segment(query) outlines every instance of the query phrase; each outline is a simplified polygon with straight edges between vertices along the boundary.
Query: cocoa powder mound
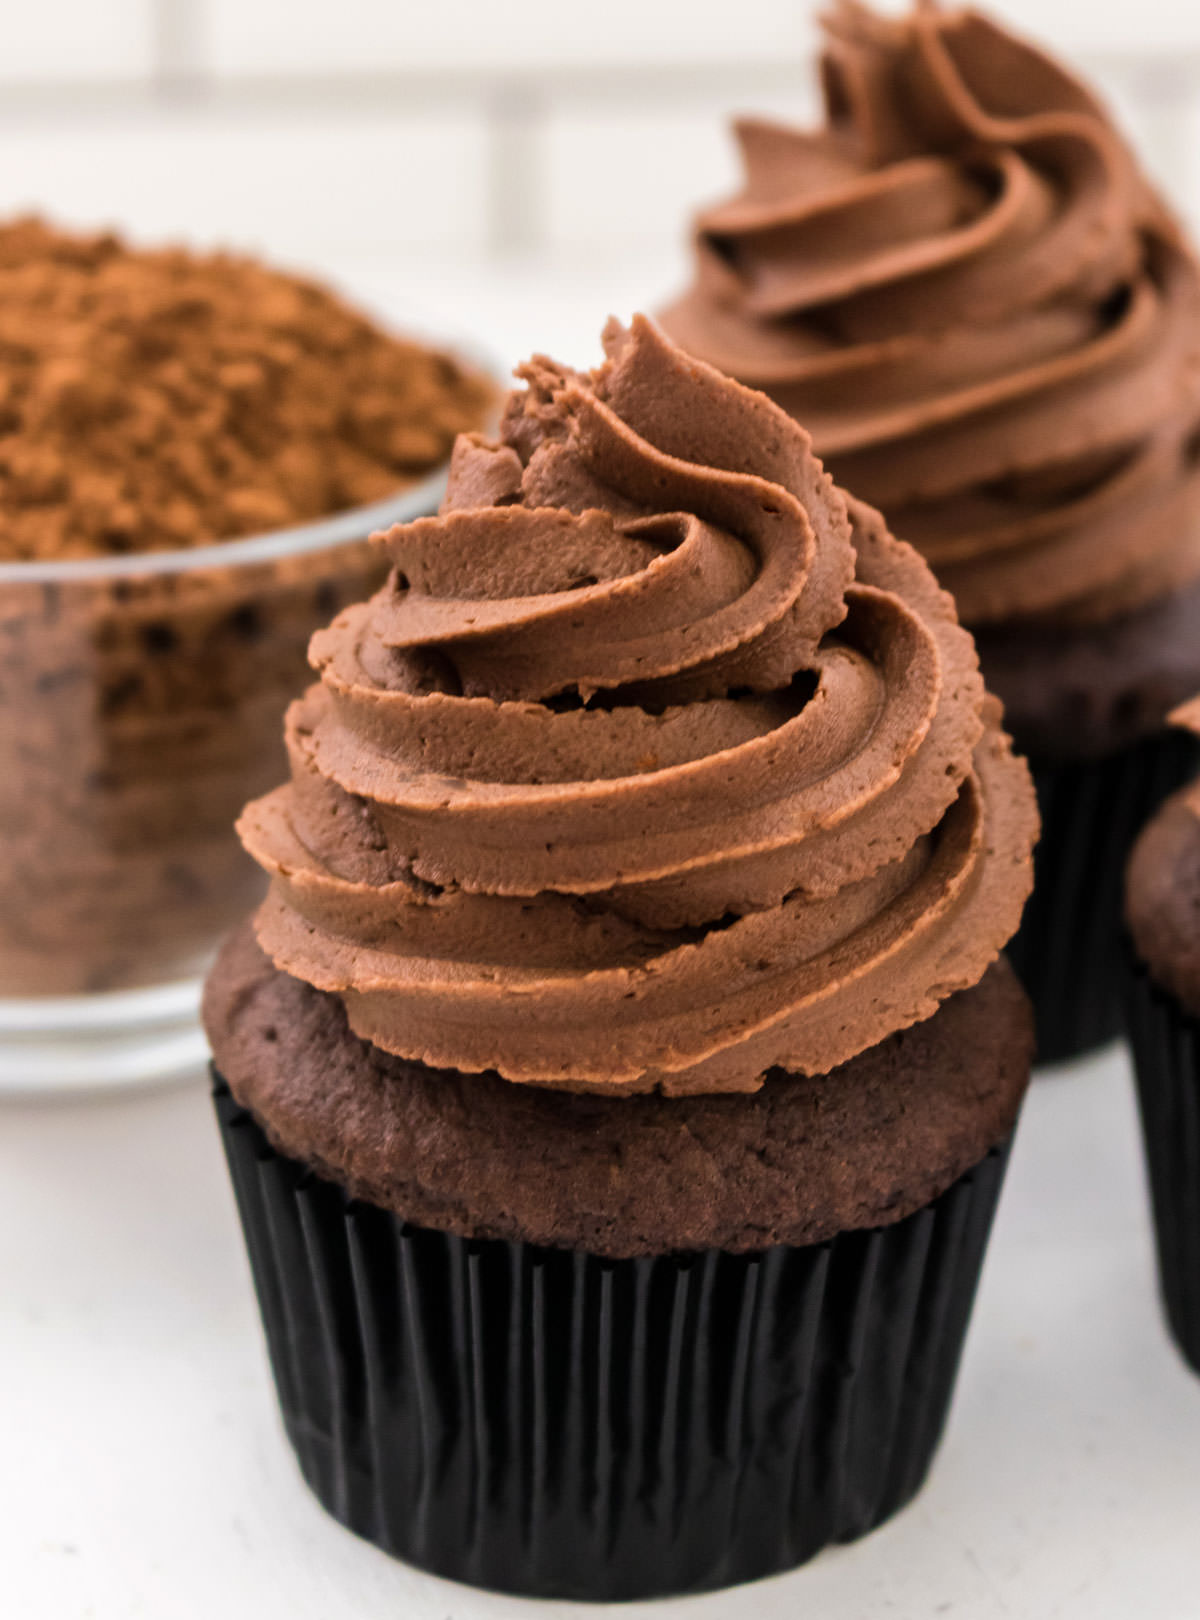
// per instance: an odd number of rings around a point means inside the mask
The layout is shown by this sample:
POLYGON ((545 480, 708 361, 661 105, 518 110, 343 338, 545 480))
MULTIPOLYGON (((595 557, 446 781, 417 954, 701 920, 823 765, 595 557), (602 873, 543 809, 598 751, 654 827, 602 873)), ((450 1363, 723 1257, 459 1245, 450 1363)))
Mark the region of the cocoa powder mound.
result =
POLYGON ((248 560, 231 547, 206 556, 192 548, 319 517, 393 495, 447 460, 457 430, 486 428, 497 401, 491 384, 450 357, 389 336, 320 287, 235 256, 133 250, 111 235, 73 236, 29 218, 0 227, 0 564, 0 604, 0 999, 128 989, 186 978, 202 970, 218 937, 261 898, 262 876, 232 834, 237 812, 284 774, 281 714, 310 678, 305 650, 314 629, 380 585, 386 561, 368 539, 369 521, 341 541, 248 560), (49 579, 28 563, 127 554, 120 566, 49 579), (140 553, 185 548, 180 566, 148 567, 140 553))
POLYGON ((389 496, 446 460, 457 432, 478 426, 494 394, 489 382, 448 355, 387 334, 324 288, 241 256, 132 248, 114 234, 72 235, 31 217, 0 226, 0 560, 67 558, 190 547, 292 525, 389 496))

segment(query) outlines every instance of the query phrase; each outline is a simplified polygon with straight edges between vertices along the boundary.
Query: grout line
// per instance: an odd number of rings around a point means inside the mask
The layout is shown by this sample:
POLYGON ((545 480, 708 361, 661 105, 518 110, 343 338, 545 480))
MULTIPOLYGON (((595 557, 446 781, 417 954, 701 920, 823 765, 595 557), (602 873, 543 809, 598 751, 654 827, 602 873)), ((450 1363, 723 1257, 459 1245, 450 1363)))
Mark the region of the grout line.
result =
MULTIPOLYGON (((357 110, 425 113, 466 106, 516 128, 525 110, 537 106, 539 119, 553 106, 580 106, 589 110, 654 105, 670 110, 696 97, 716 95, 752 106, 761 95, 792 91, 802 97, 812 92, 812 63, 807 57, 735 60, 705 64, 652 64, 565 66, 543 75, 520 69, 400 69, 386 73, 214 76, 209 61, 202 0, 153 0, 153 78, 149 87, 144 81, 25 81, 5 85, 0 120, 55 119, 75 122, 116 112, 135 113, 158 106, 177 91, 206 111, 289 114, 357 110)), ((1085 66, 1156 104, 1194 104, 1200 77, 1200 50, 1170 55, 1153 53, 1089 54, 1085 66)))
POLYGON ((541 96, 526 89, 521 95, 499 90, 487 101, 487 179, 485 191, 487 211, 487 246, 494 255, 513 257, 543 246, 546 234, 546 204, 542 156, 547 109, 541 96))
POLYGON ((195 95, 208 77, 206 43, 201 0, 151 0, 152 70, 154 93, 166 97, 195 95))

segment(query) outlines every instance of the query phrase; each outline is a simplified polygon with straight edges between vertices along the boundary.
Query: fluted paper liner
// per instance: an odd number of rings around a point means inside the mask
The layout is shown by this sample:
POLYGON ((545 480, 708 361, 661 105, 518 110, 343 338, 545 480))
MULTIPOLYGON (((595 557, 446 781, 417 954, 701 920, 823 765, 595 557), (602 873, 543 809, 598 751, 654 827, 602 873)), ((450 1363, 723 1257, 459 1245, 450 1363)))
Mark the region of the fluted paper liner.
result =
POLYGON ((1122 923, 1124 869, 1132 845, 1147 820, 1166 797, 1195 773, 1200 757, 1195 738, 1165 730, 1104 760, 1064 763, 1031 760, 1042 823, 1041 839, 1034 852, 1034 891, 1007 954, 1034 1004, 1039 1062, 1057 1062, 1094 1049, 1122 1034, 1126 971, 1122 923))
POLYGON ((511 1593, 605 1601, 709 1590, 797 1566, 827 1544, 859 1537, 907 1503, 924 1479, 943 1427, 1009 1148, 1001 1145, 931 1204, 892 1226, 744 1256, 717 1251, 622 1261, 495 1240, 471 1241, 413 1227, 278 1154, 218 1078, 216 1102, 287 1431, 309 1485, 336 1519, 397 1556, 440 1575, 511 1593))
POLYGON ((1157 986, 1144 966, 1135 961, 1131 979, 1129 1023, 1154 1220, 1161 1292, 1170 1330, 1187 1362, 1200 1373, 1200 1022, 1189 1015, 1175 997, 1157 986))

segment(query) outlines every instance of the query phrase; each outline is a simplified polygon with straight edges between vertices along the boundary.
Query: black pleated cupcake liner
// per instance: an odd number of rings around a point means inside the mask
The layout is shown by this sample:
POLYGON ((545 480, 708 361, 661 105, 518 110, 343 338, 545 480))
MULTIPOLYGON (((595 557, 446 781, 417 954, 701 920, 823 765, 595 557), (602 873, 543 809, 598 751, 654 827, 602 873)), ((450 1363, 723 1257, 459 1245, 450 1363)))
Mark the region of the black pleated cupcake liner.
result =
POLYGON ((1129 1024, 1155 1230, 1161 1292, 1169 1328, 1186 1361, 1200 1373, 1200 1021, 1188 1014, 1177 999, 1157 985, 1143 965, 1135 961, 1130 975, 1129 1024))
POLYGON ((1004 1143, 927 1207, 889 1227, 845 1234, 827 1243, 740 1255, 717 1251, 620 1261, 502 1241, 471 1241, 411 1226, 277 1153, 217 1077, 216 1106, 245 1234, 286 1430, 306 1479, 325 1507, 347 1527, 415 1566, 474 1585, 527 1596, 619 1600, 700 1591, 747 1581, 799 1565, 827 1544, 856 1539, 895 1513, 923 1483, 943 1428, 1009 1150, 1004 1143))
POLYGON ((1020 929, 1006 951, 1035 1006, 1038 1062, 1058 1062, 1094 1049, 1123 1034, 1126 969, 1122 920, 1124 868, 1134 840, 1159 804, 1200 769, 1200 747, 1190 734, 1165 730, 1105 760, 1064 764, 1030 759, 1042 820, 1042 835, 1035 852, 1035 883, 1020 929))

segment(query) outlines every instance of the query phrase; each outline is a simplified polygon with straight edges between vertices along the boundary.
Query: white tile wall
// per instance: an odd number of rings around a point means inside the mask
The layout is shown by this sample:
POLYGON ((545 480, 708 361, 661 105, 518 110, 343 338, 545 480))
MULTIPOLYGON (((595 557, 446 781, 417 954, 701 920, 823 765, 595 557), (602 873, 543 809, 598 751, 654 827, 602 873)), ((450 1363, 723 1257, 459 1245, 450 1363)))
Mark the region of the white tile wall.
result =
POLYGON ((0 80, 106 80, 147 76, 153 68, 156 0, 15 0, 0 5, 0 80))
POLYGON ((800 0, 574 0, 454 0, 438 5, 422 0, 266 0, 207 0, 212 66, 220 73, 321 72, 427 68, 512 69, 546 70, 630 63, 723 62, 740 54, 766 60, 776 53, 801 54, 812 40, 813 8, 800 0))
MULTIPOLYGON (((413 247, 472 252, 664 253, 676 251, 691 208, 734 184, 736 163, 726 124, 733 108, 806 120, 814 107, 810 62, 818 0, 456 0, 76 0, 0 4, 0 210, 37 205, 68 219, 118 222, 141 234, 227 240, 293 259, 376 258, 413 247)), ((1200 194, 1200 0, 995 0, 995 12, 1073 52, 1109 89, 1151 169, 1187 207, 1200 194)), ((902 10, 908 0, 880 0, 889 10, 902 10)))
POLYGON ((706 93, 689 98, 685 105, 574 108, 569 102, 553 102, 545 120, 538 171, 543 189, 545 238, 551 247, 584 246, 590 241, 610 249, 684 233, 694 208, 728 193, 739 181, 739 162, 729 126, 732 111, 750 111, 791 121, 808 122, 815 113, 816 97, 807 74, 798 74, 794 94, 761 94, 752 83, 732 83, 727 94, 706 93))
MULTIPOLYGON (((811 42, 817 5, 800 0, 611 0, 599 5, 569 0, 521 0, 520 5, 471 0, 432 6, 425 0, 278 0, 205 0, 213 67, 222 73, 262 73, 462 67, 543 69, 561 65, 594 66, 627 62, 688 63, 772 58, 803 53, 811 42)), ((1200 47, 1200 6, 1189 0, 996 0, 990 9, 1014 25, 1077 49, 1200 47)), ((903 11, 909 0, 878 0, 884 10, 903 11)))
POLYGON ((0 120, 0 214, 33 207, 82 225, 117 223, 144 239, 168 237, 263 250, 280 259, 320 261, 332 243, 344 256, 375 256, 425 242, 481 251, 488 230, 486 138, 482 119, 468 115, 431 115, 415 121, 378 112, 337 111, 323 116, 191 109, 185 104, 175 109, 23 125, 11 119, 0 120))

